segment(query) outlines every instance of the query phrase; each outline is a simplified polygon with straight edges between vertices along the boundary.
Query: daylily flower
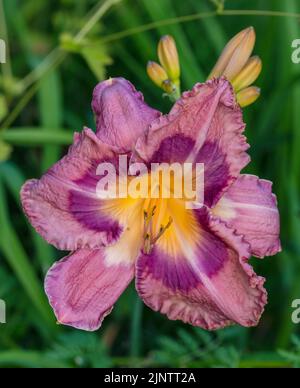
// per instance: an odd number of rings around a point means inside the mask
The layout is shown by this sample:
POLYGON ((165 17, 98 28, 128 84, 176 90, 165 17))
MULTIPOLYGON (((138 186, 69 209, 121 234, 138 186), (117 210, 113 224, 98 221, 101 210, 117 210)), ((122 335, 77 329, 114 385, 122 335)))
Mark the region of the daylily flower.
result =
POLYGON ((98 329, 119 297, 134 278, 138 294, 149 307, 166 315, 172 320, 178 320, 210 330, 221 328, 236 323, 247 327, 257 325, 267 301, 263 278, 256 275, 249 263, 250 255, 261 257, 275 254, 280 250, 279 233, 279 216, 271 182, 249 175, 240 175, 241 170, 249 163, 248 146, 243 134, 245 126, 230 83, 224 77, 194 86, 193 91, 185 92, 166 117, 145 104, 143 96, 126 79, 116 78, 101 83, 95 88, 92 106, 96 116, 97 132, 85 128, 82 133, 76 133, 68 155, 56 164, 39 180, 30 180, 24 185, 21 195, 24 210, 35 229, 50 243, 59 249, 73 252, 51 268, 46 278, 45 289, 58 321, 63 324, 90 331, 98 329), (133 160, 139 160, 145 163, 182 163, 193 155, 193 162, 205 164, 205 203, 201 209, 186 210, 184 199, 127 199, 101 200, 96 196, 96 186, 99 179, 96 170, 99 163, 109 161, 115 164, 120 154, 127 154, 133 160))
POLYGON ((209 76, 208 79, 224 76, 232 83, 236 94, 238 103, 241 107, 245 107, 255 102, 260 97, 260 89, 256 87, 250 87, 258 78, 262 70, 262 60, 257 56, 250 57, 254 48, 256 37, 254 27, 250 27, 243 30, 232 38, 225 47, 221 55, 209 76))

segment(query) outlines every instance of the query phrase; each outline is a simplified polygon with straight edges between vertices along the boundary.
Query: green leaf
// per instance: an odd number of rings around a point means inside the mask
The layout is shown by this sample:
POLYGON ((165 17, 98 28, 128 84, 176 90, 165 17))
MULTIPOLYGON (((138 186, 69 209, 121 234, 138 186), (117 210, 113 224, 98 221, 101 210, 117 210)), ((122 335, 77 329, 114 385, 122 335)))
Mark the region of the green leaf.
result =
MULTIPOLYGON (((20 192, 21 188, 25 181, 26 180, 20 169, 16 165, 11 162, 7 162, 0 165, 0 173, 6 186, 14 199, 17 205, 21 211, 20 192)), ((38 235, 31 225, 28 225, 35 248, 37 258, 40 263, 43 273, 46 273, 53 261, 54 253, 54 249, 38 235)))
POLYGON ((10 130, 4 130, 0 132, 0 140, 4 141, 12 145, 25 146, 35 146, 51 144, 56 145, 64 145, 66 146, 72 144, 74 133, 73 131, 51 128, 47 129, 47 131, 41 128, 35 128, 23 127, 19 129, 15 128, 11 128, 10 130))
POLYGON ((85 59, 91 70, 99 81, 105 79, 106 75, 106 67, 112 64, 112 58, 108 55, 106 46, 102 43, 98 43, 94 45, 89 45, 82 48, 81 53, 84 59, 85 59))
POLYGON ((103 43, 85 39, 79 42, 73 37, 69 34, 63 34, 60 39, 61 47, 65 51, 81 55, 86 61, 91 70, 99 81, 103 80, 106 75, 106 67, 112 64, 113 62, 112 58, 109 56, 107 46, 103 43))
POLYGON ((0 249, 3 255, 19 280, 28 296, 48 327, 49 329, 54 327, 54 322, 52 314, 43 291, 43 288, 41 282, 36 275, 28 257, 15 231, 10 222, 10 218, 8 212, 8 206, 2 182, 2 178, 0 178, 0 222, 1 226, 0 243, 0 249))
POLYGON ((70 364, 66 364, 61 360, 57 360, 50 357, 44 356, 41 352, 33 351, 24 351, 14 350, 8 351, 0 352, 0 366, 31 368, 71 368, 70 364))
POLYGON ((75 39, 71 34, 67 33, 63 33, 60 37, 60 47, 64 50, 71 53, 80 53, 82 46, 82 44, 75 40, 75 39))
MULTIPOLYGON (((60 128, 63 124, 63 116, 62 109, 63 111, 62 90, 60 78, 58 70, 56 70, 48 74, 42 81, 39 86, 39 90, 38 94, 39 100, 39 107, 41 123, 44 131, 51 131, 51 128, 60 128)), ((50 167, 58 160, 61 152, 61 148, 54 145, 45 145, 41 168, 42 172, 46 171, 50 167)))

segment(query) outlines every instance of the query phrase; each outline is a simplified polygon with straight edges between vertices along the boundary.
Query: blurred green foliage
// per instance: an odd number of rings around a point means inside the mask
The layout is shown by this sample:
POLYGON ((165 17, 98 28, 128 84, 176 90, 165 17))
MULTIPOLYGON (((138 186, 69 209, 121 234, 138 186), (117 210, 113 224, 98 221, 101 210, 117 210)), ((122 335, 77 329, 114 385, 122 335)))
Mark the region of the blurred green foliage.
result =
POLYGON ((8 61, 2 68, 0 79, 0 255, 0 298, 6 300, 8 324, 0 326, 0 366, 41 367, 169 366, 178 367, 300 367, 299 327, 291 322, 291 301, 300 298, 300 206, 300 66, 291 62, 291 41, 300 37, 299 19, 280 15, 257 15, 253 12, 235 15, 226 12, 231 9, 244 11, 246 6, 258 11, 264 10, 300 13, 300 5, 298 0, 253 0, 249 2, 234 0, 225 0, 225 11, 222 15, 222 1, 196 0, 68 0, 0 0, 0 37, 6 40, 8 61), (154 88, 145 71, 147 60, 156 58, 156 44, 162 34, 172 34, 176 39, 180 53, 183 75, 183 89, 191 88, 195 82, 204 80, 228 39, 248 25, 253 25, 258 33, 255 52, 263 58, 264 70, 259 82, 263 94, 258 102, 245 111, 252 163, 247 171, 273 181, 281 212, 283 253, 263 261, 252 260, 258 272, 266 277, 270 300, 260 325, 256 329, 231 328, 215 333, 210 333, 174 322, 145 308, 137 298, 133 286, 126 291, 98 333, 89 334, 57 326, 43 291, 43 278, 50 265, 62 255, 44 242, 27 223, 20 208, 19 191, 26 178, 38 177, 65 152, 72 139, 72 132, 86 125, 95 128, 90 105, 92 91, 97 81, 109 76, 122 76, 128 78, 143 92, 148 103, 167 113, 171 103, 162 97, 159 90, 154 88), (219 15, 211 15, 218 7, 219 15))

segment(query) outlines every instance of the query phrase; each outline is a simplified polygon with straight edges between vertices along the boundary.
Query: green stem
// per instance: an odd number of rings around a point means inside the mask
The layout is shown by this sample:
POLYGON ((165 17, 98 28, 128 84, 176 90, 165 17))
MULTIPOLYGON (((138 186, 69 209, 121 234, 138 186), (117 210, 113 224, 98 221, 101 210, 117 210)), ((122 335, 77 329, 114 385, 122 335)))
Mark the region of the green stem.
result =
POLYGON ((129 37, 140 33, 145 32, 161 27, 173 25, 179 23, 183 23, 190 22, 206 18, 211 18, 217 16, 250 16, 273 17, 277 17, 300 18, 300 14, 296 13, 291 13, 276 11, 260 10, 224 10, 220 13, 217 11, 200 13, 172 18, 166 19, 136 27, 125 30, 112 34, 108 35, 102 39, 102 43, 108 43, 129 37))
POLYGON ((88 34, 96 24, 104 15, 111 7, 120 2, 124 0, 108 0, 104 2, 92 16, 85 25, 82 29, 75 37, 75 41, 78 43, 82 41, 88 34))
POLYGON ((142 319, 143 303, 140 298, 136 297, 136 298, 131 326, 131 339, 130 354, 131 358, 135 358, 139 357, 141 349, 141 333, 142 319))
POLYGON ((38 89, 38 83, 36 83, 26 92, 19 102, 11 112, 10 114, 7 118, 1 125, 0 130, 0 134, 5 129, 10 127, 12 123, 16 120, 19 115, 27 105, 33 97, 38 89))
POLYGON ((8 131, 4 131, 0 132, 0 140, 12 145, 16 146, 18 145, 22 146, 49 145, 60 145, 67 146, 72 144, 73 137, 73 133, 72 131, 47 128, 47 130, 38 128, 27 128, 17 129, 12 128, 8 131))

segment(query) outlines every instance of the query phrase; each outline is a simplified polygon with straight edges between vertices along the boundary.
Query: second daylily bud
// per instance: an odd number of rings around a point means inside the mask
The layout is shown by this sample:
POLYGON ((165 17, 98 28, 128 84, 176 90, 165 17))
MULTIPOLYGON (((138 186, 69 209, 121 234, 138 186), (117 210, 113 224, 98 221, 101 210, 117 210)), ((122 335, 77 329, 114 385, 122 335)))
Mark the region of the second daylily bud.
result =
POLYGON ((255 57, 250 58, 246 65, 238 75, 231 82, 235 90, 235 91, 239 91, 251 85, 256 81, 260 74, 262 70, 262 63, 261 59, 257 56, 253 56, 255 57))
POLYGON ((254 28, 250 27, 239 33, 229 41, 222 53, 214 68, 209 76, 209 79, 215 77, 226 76, 230 80, 235 77, 246 64, 253 50, 255 43, 256 38, 254 28))
POLYGON ((157 63, 152 61, 149 61, 147 65, 147 71, 148 75, 153 82, 160 88, 163 88, 163 84, 167 79, 168 81, 168 76, 164 68, 157 63))
POLYGON ((178 81, 180 77, 180 67, 178 54, 175 41, 172 36, 167 35, 162 37, 159 43, 158 48, 158 56, 161 64, 166 71, 169 77, 173 81, 178 81))
POLYGON ((245 36, 234 52, 223 74, 230 81, 237 76, 237 75, 244 67, 248 61, 253 51, 255 43, 256 37, 254 29, 251 26, 247 31, 245 36))
POLYGON ((242 108, 252 104, 258 99, 261 93, 261 92, 260 88, 254 87, 250 87, 245 89, 244 89, 238 93, 237 94, 237 100, 239 104, 242 108))

